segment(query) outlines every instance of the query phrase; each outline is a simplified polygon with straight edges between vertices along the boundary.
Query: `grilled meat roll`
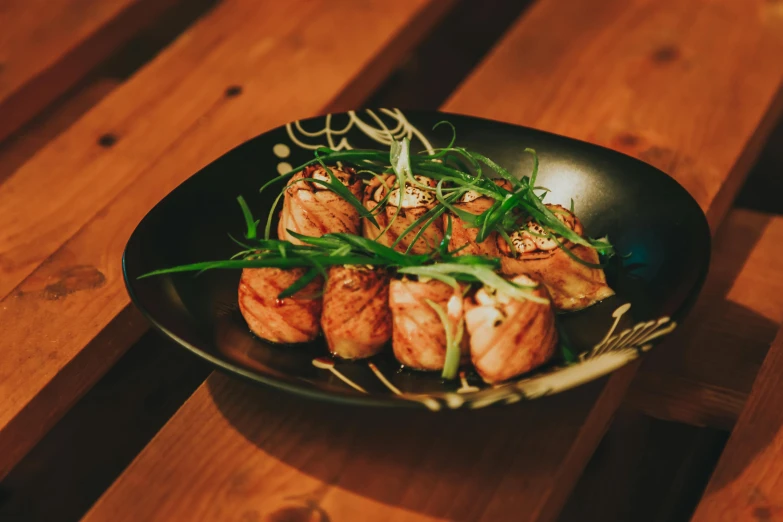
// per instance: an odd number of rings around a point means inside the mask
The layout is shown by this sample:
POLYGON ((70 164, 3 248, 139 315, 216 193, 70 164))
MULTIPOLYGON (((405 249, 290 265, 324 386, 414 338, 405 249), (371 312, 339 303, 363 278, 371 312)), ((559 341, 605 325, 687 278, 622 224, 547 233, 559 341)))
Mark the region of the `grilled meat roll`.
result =
MULTIPOLYGON (((381 229, 375 227, 367 218, 363 219, 363 234, 366 238, 375 240, 390 247, 406 229, 428 211, 438 204, 433 192, 425 191, 407 183, 401 199, 399 188, 395 186, 397 176, 387 175, 373 179, 365 189, 364 196, 364 206, 372 212, 390 191, 391 192, 384 209, 374 216, 381 229), (391 226, 381 235, 391 221, 391 226)), ((411 253, 417 254, 428 253, 437 247, 444 238, 440 220, 436 219, 427 227, 411 249, 411 253)), ((395 249, 401 252, 405 252, 417 233, 425 223, 422 223, 413 229, 400 240, 395 249)), ((436 183, 432 180, 423 176, 414 176, 420 183, 434 187, 436 183)))
MULTIPOLYGON (((497 233, 493 231, 482 243, 477 243, 476 239, 479 229, 470 227, 456 214, 450 212, 443 215, 443 229, 446 230, 449 217, 452 221, 452 234, 449 245, 449 250, 454 251, 464 246, 456 255, 483 255, 495 257, 499 256, 498 246, 496 241, 497 233)), ((468 191, 453 205, 458 209, 475 215, 479 215, 487 210, 497 201, 493 198, 479 194, 473 191, 468 191)), ((495 183, 506 190, 511 190, 511 185, 508 181, 496 178, 495 183)))
MULTIPOLYGON (((465 300, 465 324, 470 337, 470 358, 477 372, 486 382, 497 383, 527 372, 547 362, 554 353, 558 339, 554 311, 550 303, 545 304, 512 298, 500 292, 484 287, 465 300)), ((532 279, 522 274, 513 278, 513 282, 521 285, 532 286, 538 284, 532 279)), ((534 294, 540 297, 548 297, 548 293, 543 285, 539 285, 534 294)))
MULTIPOLYGON (((287 229, 303 235, 318 237, 328 233, 336 233, 340 232, 358 234, 361 226, 361 218, 356 208, 339 195, 319 183, 305 180, 314 179, 331 183, 329 175, 323 167, 311 165, 291 177, 285 189, 284 201, 278 225, 278 237, 296 244, 303 243, 287 233, 287 229)), ((337 179, 344 184, 360 202, 362 198, 362 182, 353 169, 347 167, 340 169, 330 166, 329 168, 337 179)))
MULTIPOLYGON (((398 361, 408 367, 420 370, 441 370, 444 366, 446 354, 446 331, 439 315, 427 301, 432 301, 446 313, 455 339, 463 320, 463 306, 462 293, 442 282, 434 280, 423 282, 404 278, 399 280, 392 280, 390 284, 389 303, 392 314, 393 328, 393 352, 398 361)), ((468 351, 468 335, 463 333, 460 346, 462 359, 467 361, 468 351)))
MULTIPOLYGON (((608 285, 602 268, 592 268, 572 258, 558 246, 556 242, 550 238, 539 237, 533 234, 542 235, 545 231, 534 222, 530 221, 526 227, 535 234, 521 230, 510 235, 516 251, 516 257, 512 257, 508 244, 500 237, 496 242, 502 255, 501 260, 503 273, 509 276, 528 274, 540 279, 547 288, 557 310, 570 311, 582 309, 613 295, 614 291, 608 285)), ((560 205, 547 205, 563 223, 580 236, 584 234, 583 226, 577 217, 560 205)), ((566 249, 587 263, 598 264, 599 258, 596 249, 559 240, 566 249)))
POLYGON ((322 297, 316 297, 324 284, 320 277, 311 282, 293 296, 282 299, 276 297, 306 272, 304 268, 281 269, 277 268, 246 268, 242 271, 238 292, 239 309, 252 332, 262 338, 275 343, 290 344, 307 342, 315 339, 320 332, 320 319, 322 304, 322 297))
POLYGON ((345 359, 357 359, 369 357, 379 352, 392 336, 392 320, 389 305, 389 276, 384 270, 355 265, 330 267, 323 299, 321 325, 330 350, 333 354, 345 359))

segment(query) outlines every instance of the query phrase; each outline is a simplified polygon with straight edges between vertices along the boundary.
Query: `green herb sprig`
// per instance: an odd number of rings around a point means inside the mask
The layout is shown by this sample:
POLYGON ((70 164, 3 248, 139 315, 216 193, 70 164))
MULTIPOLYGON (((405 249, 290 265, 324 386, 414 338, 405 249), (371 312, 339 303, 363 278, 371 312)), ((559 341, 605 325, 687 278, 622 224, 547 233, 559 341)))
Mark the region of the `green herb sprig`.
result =
MULTIPOLYGON (((604 266, 590 264, 569 251, 568 243, 593 248, 606 258, 614 255, 613 246, 608 241, 584 238, 566 226, 542 201, 548 189, 536 186, 540 160, 534 149, 526 148, 521 152, 532 155, 534 165, 530 174, 519 178, 483 154, 456 146, 456 132, 454 126, 445 120, 436 124, 433 129, 443 125, 450 127, 452 134, 449 144, 430 153, 411 154, 408 137, 393 142, 388 153, 380 150, 362 149, 339 151, 320 146, 315 152, 316 158, 303 164, 280 178, 286 179, 310 165, 318 163, 324 166, 338 162, 346 163, 374 175, 395 174, 394 187, 388 187, 389 193, 396 188, 400 196, 398 202, 389 201, 388 195, 378 205, 373 213, 380 212, 386 205, 393 204, 399 209, 406 186, 410 185, 419 190, 434 192, 437 204, 415 222, 407 227, 395 242, 395 246, 418 228, 408 248, 408 252, 420 238, 425 230, 447 211, 459 217, 468 228, 478 228, 476 242, 481 244, 495 232, 509 244, 511 252, 515 251, 508 235, 524 226, 526 220, 531 219, 553 237, 563 239, 557 244, 577 261, 592 267, 604 266), (496 201, 482 214, 472 214, 455 206, 459 199, 469 190, 496 201), (414 174, 427 177, 438 182, 434 188, 415 179, 414 174), (507 181, 512 188, 508 190, 495 183, 494 177, 507 181), (535 190, 544 192, 540 197, 535 190), (495 176, 490 178, 487 169, 495 176)), ((359 203, 346 198, 364 217, 368 211, 359 203)), ((341 195, 345 192, 340 186, 328 187, 341 195)), ((277 178, 263 185, 262 191, 281 179, 277 178)), ((331 185, 342 184, 335 177, 331 185)))

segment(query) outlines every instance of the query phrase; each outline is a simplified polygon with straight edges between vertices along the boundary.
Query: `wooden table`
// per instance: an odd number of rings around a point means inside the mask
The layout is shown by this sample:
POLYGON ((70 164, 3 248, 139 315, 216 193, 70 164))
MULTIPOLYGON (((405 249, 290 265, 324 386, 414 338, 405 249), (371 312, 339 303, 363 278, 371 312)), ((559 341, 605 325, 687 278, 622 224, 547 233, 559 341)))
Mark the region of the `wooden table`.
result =
MULTIPOLYGON (((125 293, 120 270, 120 254, 131 231, 147 210, 188 176, 232 147, 272 127, 309 115, 360 106, 456 5, 446 0, 357 0, 224 0, 212 2, 197 21, 130 77, 118 82, 101 100, 13 171, 0 176, 0 353, 0 478, 6 475, 148 328, 125 293)), ((637 374, 638 362, 588 386, 529 404, 439 416, 368 411, 315 403, 237 382, 220 374, 211 374, 84 517, 88 520, 555 520, 637 374)), ((780 2, 756 0, 679 1, 675 0, 537 0, 523 13, 441 107, 446 110, 530 126, 605 145, 641 158, 672 175, 695 197, 716 232, 783 106, 783 12, 780 2)), ((105 55, 77 59, 82 69, 67 67, 83 50, 100 44, 107 54, 176 2, 123 17, 129 1, 95 11, 88 0, 53 2, 80 21, 78 33, 63 30, 56 17, 30 18, 23 1, 0 11, 1 20, 30 26, 22 35, 61 30, 68 40, 0 46, 0 62, 27 64, 0 69, 0 109, 28 103, 2 132, 9 134, 105 55), (40 95, 41 77, 51 77, 45 95, 40 95), (68 70, 65 80, 50 71, 68 70)), ((754 438, 746 432, 771 396, 780 349, 773 349, 728 450, 754 438)), ((748 457, 732 457, 731 478, 711 484, 708 497, 735 478, 748 457)), ((779 440, 779 418, 768 417, 767 440, 779 440)), ((648 381, 645 402, 656 393, 648 381)))

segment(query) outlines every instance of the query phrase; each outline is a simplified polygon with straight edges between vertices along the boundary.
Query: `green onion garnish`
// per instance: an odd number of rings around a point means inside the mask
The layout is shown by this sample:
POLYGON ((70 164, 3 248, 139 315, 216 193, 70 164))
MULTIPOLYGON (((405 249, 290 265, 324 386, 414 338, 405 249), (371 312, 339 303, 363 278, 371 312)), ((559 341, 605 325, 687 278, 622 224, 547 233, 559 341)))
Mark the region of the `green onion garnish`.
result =
POLYGON ((536 287, 518 285, 501 277, 491 268, 485 265, 465 265, 457 263, 439 263, 434 265, 402 267, 398 269, 398 273, 409 274, 435 278, 442 276, 450 277, 456 280, 458 276, 462 281, 477 281, 510 297, 519 300, 527 300, 543 304, 549 303, 548 299, 538 296, 531 290, 536 287))
POLYGON ((362 149, 338 151, 323 146, 315 150, 315 157, 286 173, 264 183, 260 190, 287 180, 310 165, 320 165, 329 175, 330 181, 309 178, 297 181, 316 183, 335 193, 354 207, 360 216, 381 230, 374 216, 391 204, 390 195, 395 188, 399 190, 399 198, 394 216, 375 241, 353 234, 327 234, 321 237, 309 237, 287 231, 305 244, 301 245, 270 237, 273 217, 280 199, 284 197, 287 185, 278 194, 267 217, 263 240, 258 237, 258 223, 242 196, 237 197, 246 225, 245 242, 236 241, 243 249, 229 259, 189 264, 154 271, 140 276, 145 277, 168 273, 225 269, 273 267, 284 268, 307 267, 304 276, 282 292, 282 296, 291 296, 320 275, 326 278, 326 268, 333 265, 352 264, 386 267, 401 273, 433 278, 455 287, 459 282, 482 283, 513 298, 545 303, 549 301, 536 295, 531 289, 507 281, 496 273, 500 260, 479 256, 457 256, 457 251, 448 251, 452 217, 459 218, 466 227, 478 228, 476 241, 494 240, 495 233, 504 239, 513 255, 517 254, 509 235, 520 229, 520 224, 532 218, 545 232, 544 236, 552 239, 573 259, 592 268, 604 267, 583 261, 566 246, 568 242, 592 248, 606 256, 615 255, 611 243, 605 239, 594 240, 580 236, 563 223, 541 200, 548 190, 535 185, 539 168, 539 159, 535 150, 525 147, 524 152, 533 155, 534 164, 530 175, 517 177, 483 154, 456 145, 456 130, 449 121, 437 122, 433 129, 445 125, 451 128, 452 134, 448 146, 412 155, 408 138, 392 142, 389 151, 362 149), (376 177, 394 173, 396 182, 389 186, 384 182, 387 193, 371 212, 362 203, 334 174, 328 165, 351 164, 356 170, 356 176, 376 177), (408 184, 434 194, 437 203, 405 229, 390 248, 376 241, 389 230, 402 207, 405 189, 408 184), (409 252, 426 230, 445 215, 448 224, 445 236, 438 245, 429 245, 431 253, 415 256, 409 252), (486 211, 475 215, 458 208, 455 203, 470 190, 495 201, 486 211), (511 191, 499 186, 482 170, 482 165, 511 184, 511 191), (400 240, 417 230, 405 253, 394 250, 400 240), (435 188, 419 181, 416 174, 437 181, 435 188), (544 191, 540 197, 534 190, 544 191))
POLYGON ((436 313, 439 317, 444 328, 446 339, 446 352, 443 369, 441 375, 443 379, 451 380, 456 378, 459 367, 460 359, 460 344, 463 332, 462 319, 457 326, 457 331, 456 336, 448 315, 439 304, 429 299, 424 299, 427 303, 436 313))
POLYGON ((257 234, 257 227, 260 221, 261 220, 255 220, 252 213, 243 197, 240 194, 237 199, 242 211, 246 224, 247 232, 246 230, 245 237, 247 239, 255 239, 257 234))

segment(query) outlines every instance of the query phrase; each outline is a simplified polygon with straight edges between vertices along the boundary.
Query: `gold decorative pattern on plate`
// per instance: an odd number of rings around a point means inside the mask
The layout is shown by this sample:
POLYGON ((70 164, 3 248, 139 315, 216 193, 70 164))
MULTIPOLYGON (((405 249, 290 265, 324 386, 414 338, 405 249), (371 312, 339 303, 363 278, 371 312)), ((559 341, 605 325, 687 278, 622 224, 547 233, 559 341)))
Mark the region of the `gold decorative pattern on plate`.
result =
MULTIPOLYGON (((325 115, 323 128, 315 129, 305 129, 300 120, 286 124, 286 130, 291 141, 297 146, 306 150, 315 150, 321 147, 327 147, 336 151, 349 150, 353 148, 346 136, 350 131, 356 128, 369 138, 383 146, 390 147, 393 141, 399 141, 405 136, 413 143, 417 140, 429 154, 434 152, 431 144, 421 131, 409 122, 401 110, 381 108, 377 113, 370 109, 365 110, 366 120, 359 116, 355 110, 347 113, 349 120, 347 124, 339 128, 334 128, 331 114, 325 115)), ((273 153, 279 158, 288 157, 288 146, 284 144, 274 144, 273 153)))

